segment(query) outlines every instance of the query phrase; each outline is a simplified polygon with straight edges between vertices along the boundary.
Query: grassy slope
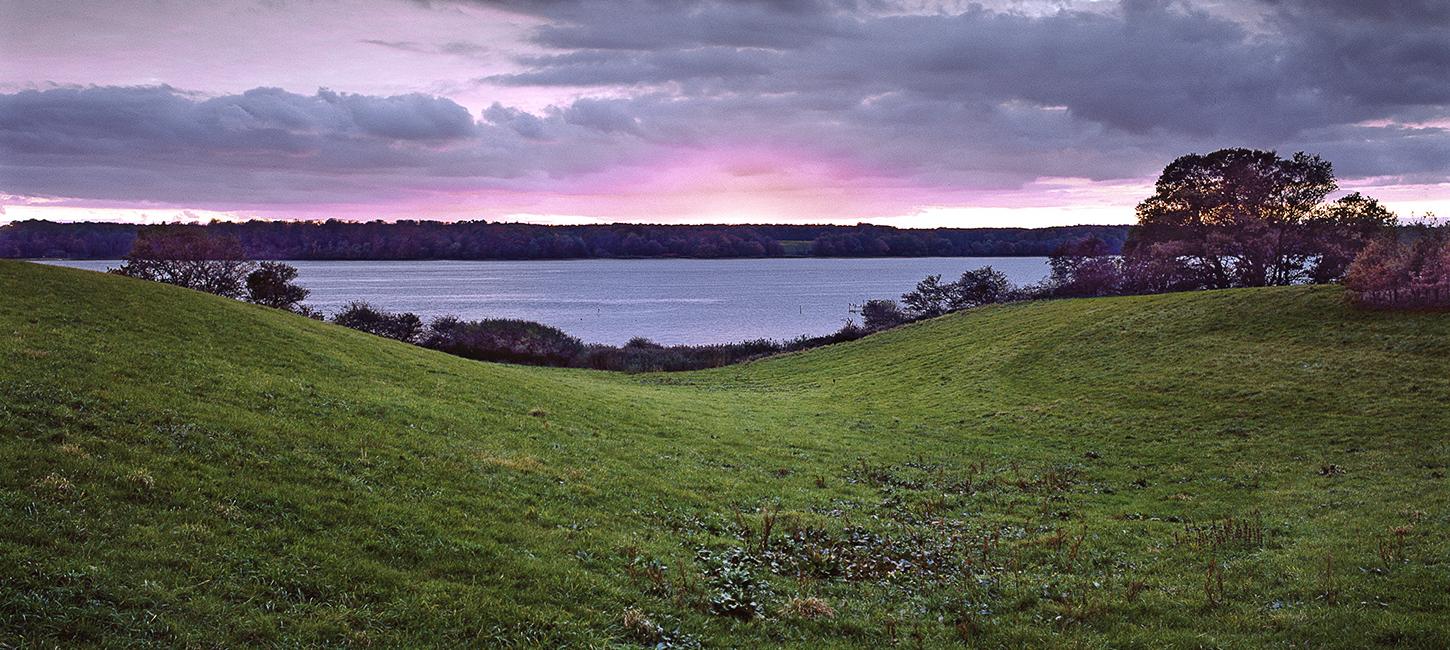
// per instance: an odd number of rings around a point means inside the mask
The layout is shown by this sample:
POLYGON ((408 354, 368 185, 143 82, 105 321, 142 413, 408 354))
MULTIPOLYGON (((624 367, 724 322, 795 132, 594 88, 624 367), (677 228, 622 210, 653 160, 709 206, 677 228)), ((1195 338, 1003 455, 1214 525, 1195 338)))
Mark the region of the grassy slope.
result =
POLYGON ((476 363, 192 291, 79 271, 0 261, 0 583, 0 643, 115 643, 626 644, 631 638, 620 617, 631 606, 712 646, 915 643, 954 644, 962 632, 987 645, 1033 644, 1239 646, 1296 641, 1313 645, 1450 644, 1450 501, 1444 476, 1450 452, 1450 317, 1350 313, 1334 288, 1266 289, 1017 305, 946 317, 851 343, 710 372, 636 376, 476 363), (741 546, 733 509, 758 530, 762 506, 779 507, 797 525, 839 532, 848 520, 899 540, 941 539, 950 556, 944 571, 857 581, 770 576, 765 618, 744 622, 703 612, 710 591, 695 549, 741 546), (1260 515, 1264 541, 1190 542, 1181 521, 1206 521, 1260 515), (819 595, 838 611, 832 619, 802 620, 783 611, 795 595, 819 595), (654 560, 667 566, 658 585, 638 568, 654 560), (983 554, 975 540, 996 533, 999 542, 983 554), (942 488, 967 477, 975 488, 942 488), (1208 567, 1223 574, 1220 596, 1208 567))

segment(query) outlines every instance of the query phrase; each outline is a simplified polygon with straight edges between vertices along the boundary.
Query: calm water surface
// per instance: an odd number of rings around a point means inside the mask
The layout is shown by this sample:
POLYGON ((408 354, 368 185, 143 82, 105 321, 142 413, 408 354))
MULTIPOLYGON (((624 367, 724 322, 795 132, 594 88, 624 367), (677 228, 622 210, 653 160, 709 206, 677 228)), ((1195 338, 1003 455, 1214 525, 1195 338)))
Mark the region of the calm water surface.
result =
MULTIPOLYGON (((983 258, 883 258, 861 259, 815 258, 704 260, 665 259, 633 260, 508 261, 291 261, 299 270, 299 282, 313 292, 307 302, 330 314, 349 301, 362 300, 391 311, 412 311, 425 318, 451 314, 467 319, 498 317, 527 319, 556 326, 588 342, 621 344, 634 336, 644 336, 661 343, 720 343, 765 337, 782 339, 833 332, 851 315, 850 308, 870 298, 896 298, 929 273, 953 279, 963 271, 989 265, 1005 273, 1017 285, 1040 281, 1049 273, 1046 258, 983 258)), ((56 264, 94 270, 117 266, 119 261, 51 261, 56 264)))

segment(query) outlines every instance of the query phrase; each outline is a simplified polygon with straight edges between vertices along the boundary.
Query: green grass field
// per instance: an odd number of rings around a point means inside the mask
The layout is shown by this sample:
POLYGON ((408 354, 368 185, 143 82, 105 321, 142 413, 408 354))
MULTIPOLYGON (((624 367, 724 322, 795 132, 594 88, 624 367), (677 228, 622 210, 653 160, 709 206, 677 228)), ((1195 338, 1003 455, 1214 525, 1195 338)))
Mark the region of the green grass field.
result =
POLYGON ((478 363, 238 302, 138 280, 17 262, 0 263, 0 647, 184 645, 534 646, 877 647, 957 646, 1194 647, 1450 645, 1450 316, 1359 313, 1344 307, 1337 287, 1278 288, 1020 304, 956 314, 840 345, 702 373, 634 375, 478 363))

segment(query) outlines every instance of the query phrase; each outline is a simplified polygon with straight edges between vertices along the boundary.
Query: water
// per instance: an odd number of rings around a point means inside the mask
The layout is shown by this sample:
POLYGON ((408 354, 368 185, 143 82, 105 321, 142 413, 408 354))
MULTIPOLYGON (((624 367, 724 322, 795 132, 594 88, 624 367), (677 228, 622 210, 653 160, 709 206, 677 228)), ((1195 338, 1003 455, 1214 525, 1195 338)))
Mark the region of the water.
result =
MULTIPOLYGON (((1019 286, 1040 281, 1049 273, 1046 258, 982 258, 817 258, 693 260, 678 259, 530 261, 291 261, 299 270, 299 283, 311 290, 308 303, 330 314, 349 301, 362 300, 389 311, 411 311, 427 318, 450 314, 467 319, 498 317, 526 319, 553 325, 588 342, 620 344, 637 335, 662 343, 718 343, 761 338, 789 339, 801 335, 821 335, 837 330, 851 314, 850 307, 871 298, 897 298, 928 274, 940 274, 948 281, 966 270, 991 265, 1019 286)), ((93 270, 117 266, 119 261, 54 261, 48 263, 93 270)))

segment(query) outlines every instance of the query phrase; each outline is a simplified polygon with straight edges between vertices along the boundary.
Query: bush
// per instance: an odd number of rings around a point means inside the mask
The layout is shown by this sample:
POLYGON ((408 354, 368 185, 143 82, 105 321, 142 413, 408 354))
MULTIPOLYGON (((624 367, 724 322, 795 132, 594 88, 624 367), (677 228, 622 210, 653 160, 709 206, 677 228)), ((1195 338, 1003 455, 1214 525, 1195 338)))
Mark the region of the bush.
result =
POLYGON ((365 302, 351 302, 333 317, 333 322, 339 325, 404 342, 415 343, 420 339, 423 329, 421 319, 414 313, 392 313, 376 309, 365 302))
POLYGON ((863 318, 865 330, 876 331, 895 327, 910 320, 907 314, 903 312, 896 301, 885 299, 874 299, 864 302, 858 311, 863 318))
POLYGON ((254 270, 246 277, 247 301, 256 304, 310 315, 309 310, 301 305, 310 292, 294 282, 298 274, 297 269, 290 265, 278 262, 261 262, 258 268, 254 270))
POLYGON ((1012 300, 1016 291, 1005 275, 989 266, 964 272, 958 281, 949 286, 949 310, 954 311, 1012 300))
POLYGON ((909 320, 925 319, 968 308, 1016 299, 1021 292, 1010 284, 1005 275, 988 266, 965 272, 956 282, 942 283, 939 275, 931 275, 919 282, 914 290, 903 295, 902 300, 906 307, 905 313, 909 320))
POLYGON ((1349 267, 1344 282, 1348 298, 1357 306, 1378 309, 1450 309, 1450 238, 1443 229, 1408 244, 1389 237, 1373 241, 1362 250, 1349 267))
POLYGON ((631 372, 676 371, 718 367, 785 351, 787 345, 768 339, 725 344, 661 346, 654 344, 650 347, 628 344, 622 347, 595 344, 587 347, 575 365, 602 370, 614 370, 631 372))
MULTIPOLYGON (((630 372, 679 371, 718 367, 782 352, 801 350, 859 338, 868 332, 849 321, 838 332, 818 337, 803 337, 787 342, 764 339, 724 344, 664 346, 642 337, 632 338, 623 346, 584 343, 556 328, 529 321, 502 319, 467 321, 447 316, 435 319, 415 341, 421 346, 476 360, 534 365, 586 368, 630 372)), ((364 304, 356 303, 338 317, 338 323, 377 333, 369 323, 395 316, 376 311, 364 304)))
POLYGON ((465 321, 446 315, 432 321, 420 342, 422 346, 477 360, 507 362, 532 365, 572 366, 576 364, 586 347, 581 341, 556 328, 528 321, 504 319, 465 321))

